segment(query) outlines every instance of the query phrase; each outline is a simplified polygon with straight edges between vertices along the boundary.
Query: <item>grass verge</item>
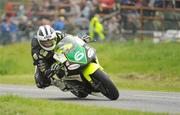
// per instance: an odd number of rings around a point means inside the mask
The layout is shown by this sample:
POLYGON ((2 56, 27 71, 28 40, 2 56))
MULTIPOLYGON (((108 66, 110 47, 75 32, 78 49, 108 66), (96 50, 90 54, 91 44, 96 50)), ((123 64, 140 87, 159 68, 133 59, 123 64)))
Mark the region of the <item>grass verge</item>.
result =
POLYGON ((132 75, 117 75, 114 77, 112 77, 112 78, 114 82, 117 86, 119 89, 136 90, 140 90, 153 91, 157 91, 174 92, 180 92, 180 81, 175 79, 161 79, 160 77, 160 79, 149 76, 150 77, 140 77, 144 75, 138 75, 138 77, 135 76, 131 74, 132 75))
POLYGON ((25 85, 34 85, 35 84, 33 74, 29 75, 0 75, 0 84, 10 84, 25 85))
POLYGON ((0 96, 0 114, 3 115, 76 115, 74 114, 83 115, 165 115, 165 113, 159 114, 161 113, 155 113, 145 112, 125 110, 114 109, 98 107, 90 106, 85 106, 73 104, 69 104, 61 102, 55 101, 42 100, 36 99, 29 99, 15 96, 11 96, 9 95, 7 96, 0 96))

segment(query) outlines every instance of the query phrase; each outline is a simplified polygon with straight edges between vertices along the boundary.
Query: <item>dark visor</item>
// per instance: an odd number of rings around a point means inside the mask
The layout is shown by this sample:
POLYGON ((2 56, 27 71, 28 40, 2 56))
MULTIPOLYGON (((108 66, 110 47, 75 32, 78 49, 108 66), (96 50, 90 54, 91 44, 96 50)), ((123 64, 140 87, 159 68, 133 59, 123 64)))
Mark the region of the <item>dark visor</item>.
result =
POLYGON ((56 40, 52 39, 50 40, 44 41, 40 41, 41 45, 43 45, 45 47, 52 47, 54 45, 54 41, 56 40))

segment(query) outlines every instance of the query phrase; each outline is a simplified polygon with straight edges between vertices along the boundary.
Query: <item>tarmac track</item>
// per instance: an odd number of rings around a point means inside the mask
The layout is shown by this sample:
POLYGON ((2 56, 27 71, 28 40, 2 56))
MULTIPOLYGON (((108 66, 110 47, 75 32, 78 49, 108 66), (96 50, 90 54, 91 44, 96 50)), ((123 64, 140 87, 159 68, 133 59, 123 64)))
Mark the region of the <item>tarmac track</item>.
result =
POLYGON ((63 92, 59 90, 59 89, 55 87, 51 87, 44 89, 39 89, 33 86, 10 85, 0 85, 0 95, 2 95, 11 94, 25 97, 38 98, 50 100, 67 102, 68 103, 74 103, 88 105, 94 105, 104 107, 127 109, 132 110, 136 110, 152 112, 163 112, 173 114, 178 114, 180 115, 180 93, 170 92, 165 92, 145 91, 140 91, 124 90, 120 90, 120 95, 119 99, 115 101, 111 101, 105 97, 100 94, 96 94, 96 96, 90 94, 87 98, 83 99, 79 99, 69 92, 63 92))

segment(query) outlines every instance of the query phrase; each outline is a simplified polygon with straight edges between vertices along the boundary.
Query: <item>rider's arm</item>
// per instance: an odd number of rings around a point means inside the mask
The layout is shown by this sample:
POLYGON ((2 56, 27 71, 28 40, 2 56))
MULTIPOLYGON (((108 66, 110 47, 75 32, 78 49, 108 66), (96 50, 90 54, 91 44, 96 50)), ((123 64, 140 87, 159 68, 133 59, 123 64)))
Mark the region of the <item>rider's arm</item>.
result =
MULTIPOLYGON (((61 39, 59 40, 63 39, 66 35, 67 36, 69 35, 60 31, 56 31, 57 36, 61 39)), ((90 36, 86 34, 80 37, 84 42, 88 43, 90 40, 90 36)))
POLYGON ((48 65, 46 61, 42 55, 40 54, 40 50, 37 44, 37 41, 36 40, 32 40, 31 47, 32 45, 31 54, 32 52, 33 64, 35 67, 36 65, 38 69, 39 69, 43 76, 48 77, 52 77, 50 76, 54 75, 53 71, 51 71, 51 67, 48 67, 48 65))
MULTIPOLYGON (((41 59, 36 59, 36 56, 34 59, 34 57, 36 54, 37 53, 34 53, 33 58, 34 62, 34 66, 37 66, 38 70, 39 69, 43 76, 47 77, 48 78, 54 75, 54 72, 50 69, 52 68, 47 66, 47 62, 45 60, 41 59)), ((39 56, 40 56, 41 55, 39 55, 39 56)), ((37 56, 38 56, 38 55, 37 55, 37 56)))
POLYGON ((56 31, 56 33, 60 40, 64 38, 67 34, 63 32, 59 31, 56 31))

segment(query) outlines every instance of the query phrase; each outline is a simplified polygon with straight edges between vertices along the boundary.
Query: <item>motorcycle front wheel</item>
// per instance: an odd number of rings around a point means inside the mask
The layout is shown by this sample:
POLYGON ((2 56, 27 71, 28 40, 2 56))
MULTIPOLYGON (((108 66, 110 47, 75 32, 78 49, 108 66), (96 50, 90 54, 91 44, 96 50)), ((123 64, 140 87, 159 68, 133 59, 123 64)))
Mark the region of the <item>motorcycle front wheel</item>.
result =
POLYGON ((113 83, 109 78, 107 74, 102 71, 98 69, 98 70, 94 72, 91 76, 93 80, 95 83, 95 84, 99 84, 98 87, 98 88, 102 94, 111 100, 117 100, 119 98, 119 94, 118 90, 113 83))

